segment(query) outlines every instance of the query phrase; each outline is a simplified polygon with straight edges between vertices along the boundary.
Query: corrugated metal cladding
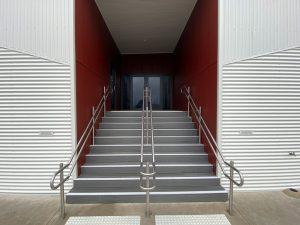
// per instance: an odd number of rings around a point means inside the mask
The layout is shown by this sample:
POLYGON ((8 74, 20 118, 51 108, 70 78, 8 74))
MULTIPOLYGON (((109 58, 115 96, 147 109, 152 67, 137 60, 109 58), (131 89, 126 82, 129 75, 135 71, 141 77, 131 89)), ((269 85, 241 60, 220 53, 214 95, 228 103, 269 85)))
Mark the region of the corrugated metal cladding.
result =
MULTIPOLYGON (((300 47, 230 64, 223 67, 222 89, 222 150, 227 160, 235 160, 237 167, 241 169, 245 177, 245 190, 273 189, 282 189, 290 187, 300 187, 300 47), (290 152, 295 152, 296 156, 289 155, 290 152)), ((228 185, 224 178, 224 184, 228 185)))
POLYGON ((0 0, 0 46, 48 59, 58 62, 69 64, 71 60, 70 51, 70 41, 72 37, 73 0, 70 0, 0 0))
POLYGON ((300 45, 300 1, 298 0, 225 0, 222 1, 221 16, 221 24, 224 34, 222 35, 224 46, 224 54, 222 54, 224 63, 226 64, 250 58, 256 56, 263 55, 284 50, 290 48, 296 47, 300 45))
MULTIPOLYGON (((49 182, 52 175, 57 168, 59 162, 66 162, 72 151, 71 114, 71 101, 70 66, 62 64, 3 48, 0 48, 0 192, 35 193, 54 193, 50 189, 49 182)), ((69 183, 66 188, 71 188, 69 183)))

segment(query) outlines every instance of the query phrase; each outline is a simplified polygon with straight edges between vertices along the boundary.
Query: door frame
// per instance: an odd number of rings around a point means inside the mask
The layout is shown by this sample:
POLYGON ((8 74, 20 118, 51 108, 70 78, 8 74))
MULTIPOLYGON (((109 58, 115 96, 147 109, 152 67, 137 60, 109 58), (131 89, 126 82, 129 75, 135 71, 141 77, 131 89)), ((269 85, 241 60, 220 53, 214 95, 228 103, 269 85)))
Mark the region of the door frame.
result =
MULTIPOLYGON (((148 73, 144 74, 140 73, 136 73, 132 74, 127 74, 122 76, 121 83, 121 110, 133 110, 132 99, 133 93, 132 92, 132 78, 135 77, 167 77, 169 81, 169 89, 170 89, 169 93, 169 97, 168 102, 169 100, 168 106, 169 106, 167 110, 171 110, 173 107, 173 76, 169 74, 156 74, 148 73), (127 108, 126 106, 125 99, 129 99, 127 98, 132 98, 128 101, 127 108), (129 91, 126 91, 128 87, 129 91)), ((163 99, 163 95, 164 89, 162 82, 163 82, 163 79, 161 79, 161 83, 160 87, 161 93, 161 99, 163 99)), ((163 108, 160 110, 164 110, 164 106, 162 105, 163 108)))
MULTIPOLYGON (((131 85, 130 92, 131 99, 130 102, 130 108, 131 110, 135 110, 133 104, 133 78, 136 77, 143 77, 144 79, 144 88, 147 85, 149 85, 149 78, 152 77, 160 77, 160 78, 163 76, 161 75, 138 75, 134 74, 136 75, 131 75, 130 78, 130 87, 131 85)), ((162 85, 163 87, 162 80, 163 79, 160 79, 160 105, 161 109, 160 110, 163 108, 162 104, 163 94, 163 90, 162 85)))

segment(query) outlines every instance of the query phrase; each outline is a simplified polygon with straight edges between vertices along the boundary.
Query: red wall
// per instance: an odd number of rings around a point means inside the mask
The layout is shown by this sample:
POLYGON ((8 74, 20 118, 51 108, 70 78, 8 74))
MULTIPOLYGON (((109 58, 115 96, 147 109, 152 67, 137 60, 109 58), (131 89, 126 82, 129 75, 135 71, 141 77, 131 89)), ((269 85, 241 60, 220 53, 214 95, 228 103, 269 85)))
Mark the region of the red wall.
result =
POLYGON ((135 54, 131 55, 122 55, 121 70, 122 75, 139 74, 146 74, 144 75, 151 74, 174 75, 174 71, 175 63, 174 65, 175 55, 173 54, 135 54))
MULTIPOLYGON (((119 52, 101 15, 94 0, 75 0, 75 7, 76 55, 76 74, 77 122, 77 138, 80 138, 91 117, 92 106, 97 104, 103 92, 103 85, 108 86, 110 70, 110 62, 118 56, 119 52)), ((80 161, 80 165, 84 162, 84 157, 82 157, 80 161)))
MULTIPOLYGON (((182 85, 190 86, 192 95, 195 100, 197 105, 202 106, 202 114, 214 136, 216 136, 217 106, 217 81, 218 41, 218 0, 199 0, 196 5, 189 21, 175 50, 176 56, 176 74, 174 80, 174 99, 177 100, 173 103, 177 109, 186 109, 186 99, 181 95, 179 90, 182 85)), ((214 162, 214 158, 210 149, 206 148, 209 153, 211 162, 214 162)))

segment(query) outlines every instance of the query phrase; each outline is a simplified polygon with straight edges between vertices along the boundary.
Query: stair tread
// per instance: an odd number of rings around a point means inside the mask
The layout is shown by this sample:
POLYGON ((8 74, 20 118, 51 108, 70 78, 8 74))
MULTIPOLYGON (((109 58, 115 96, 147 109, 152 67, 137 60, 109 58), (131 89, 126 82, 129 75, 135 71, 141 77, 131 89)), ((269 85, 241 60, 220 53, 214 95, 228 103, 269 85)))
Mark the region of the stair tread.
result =
MULTIPOLYGON (((120 190, 120 188, 118 187, 100 187, 102 188, 96 187, 82 187, 78 188, 72 188, 68 194, 93 193, 97 193, 101 194, 102 193, 116 194, 125 193, 123 194, 130 193, 134 193, 139 194, 144 193, 146 192, 142 191, 139 187, 132 188, 124 187, 120 190)), ((198 193, 202 192, 205 193, 214 192, 227 193, 227 192, 221 185, 217 185, 215 186, 211 186, 195 187, 191 186, 183 187, 156 187, 155 190, 151 191, 150 194, 160 193, 161 192, 178 193, 188 192, 193 193, 198 192, 198 193)))
MULTIPOLYGON (((197 179, 206 178, 214 178, 219 179, 219 177, 211 173, 183 173, 179 174, 168 174, 170 175, 164 174, 165 175, 160 174, 156 176, 156 179, 189 179, 193 178, 197 179)), ((86 179, 88 178, 93 179, 111 179, 109 178, 115 179, 134 178, 140 178, 138 174, 136 176, 132 175, 111 175, 105 176, 101 175, 88 175, 82 174, 77 178, 75 178, 75 180, 86 179)))
MULTIPOLYGON (((176 144, 170 143, 161 143, 159 144, 155 144, 153 145, 157 147, 161 146, 165 146, 169 147, 176 146, 183 146, 181 147, 188 146, 204 146, 203 144, 199 143, 174 143, 176 144)), ((114 146, 114 147, 119 145, 122 146, 139 146, 140 148, 141 144, 136 143, 138 144, 95 144, 90 146, 114 146)), ((150 146, 149 144, 148 146, 150 146)))

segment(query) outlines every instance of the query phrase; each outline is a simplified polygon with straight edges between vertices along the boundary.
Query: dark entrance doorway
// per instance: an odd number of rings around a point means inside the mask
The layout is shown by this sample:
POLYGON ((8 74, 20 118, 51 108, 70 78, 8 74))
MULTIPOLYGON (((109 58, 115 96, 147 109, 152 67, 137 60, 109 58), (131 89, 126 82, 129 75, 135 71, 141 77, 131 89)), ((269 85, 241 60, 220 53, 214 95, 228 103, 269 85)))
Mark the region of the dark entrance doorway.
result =
POLYGON ((123 88, 122 103, 123 109, 132 110, 140 110, 142 107, 142 102, 143 90, 146 85, 151 88, 153 108, 155 110, 166 110, 171 109, 171 78, 170 76, 154 75, 145 76, 141 75, 132 75, 130 76, 125 76, 123 80, 123 88))
POLYGON ((111 95, 111 108, 112 110, 116 110, 117 106, 117 92, 116 94, 117 88, 117 67, 115 62, 112 62, 110 68, 110 88, 112 92, 111 95))

